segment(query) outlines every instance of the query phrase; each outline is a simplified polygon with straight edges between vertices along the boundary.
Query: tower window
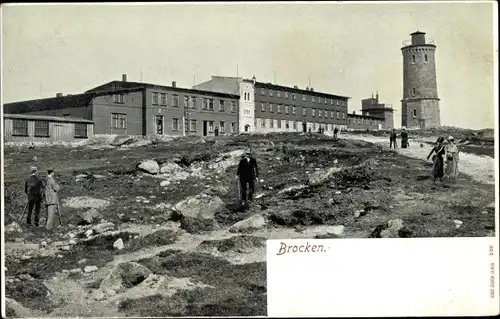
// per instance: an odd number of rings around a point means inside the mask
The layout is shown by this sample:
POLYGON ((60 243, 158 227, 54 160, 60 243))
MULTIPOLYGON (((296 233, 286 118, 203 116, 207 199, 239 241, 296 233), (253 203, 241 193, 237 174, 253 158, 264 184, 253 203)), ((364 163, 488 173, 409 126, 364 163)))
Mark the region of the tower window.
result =
POLYGON ((424 56, 425 60, 425 62, 428 62, 428 58, 426 53, 424 56))
POLYGON ((415 55, 412 55, 412 63, 415 63, 416 62, 415 55))
POLYGON ((415 108, 413 111, 413 117, 416 117, 417 115, 417 111, 415 108))
POLYGON ((414 88, 412 88, 412 94, 415 95, 416 95, 416 89, 414 88))

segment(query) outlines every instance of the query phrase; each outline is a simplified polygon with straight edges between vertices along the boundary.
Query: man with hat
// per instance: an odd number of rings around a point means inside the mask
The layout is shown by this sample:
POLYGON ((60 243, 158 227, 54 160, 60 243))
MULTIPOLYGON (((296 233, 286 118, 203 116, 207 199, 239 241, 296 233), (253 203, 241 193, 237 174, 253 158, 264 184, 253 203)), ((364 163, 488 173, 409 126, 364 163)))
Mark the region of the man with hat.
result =
POLYGON ((409 146, 408 139, 408 132, 406 131, 406 127, 403 126, 402 128, 401 137, 401 148, 407 148, 409 146))
POLYGON ((251 150, 247 149, 244 156, 240 161, 238 166, 237 175, 238 180, 239 178, 240 194, 240 205, 245 206, 247 202, 252 200, 255 187, 255 180, 258 180, 258 168, 256 160, 252 157, 251 150), (248 188, 248 197, 247 194, 247 186, 248 188))
POLYGON ((54 172, 51 168, 47 172, 48 174, 46 182, 45 191, 45 198, 47 210, 47 221, 46 226, 47 230, 51 230, 54 226, 56 209, 60 210, 59 209, 59 199, 58 194, 60 187, 54 178, 54 172))
POLYGON ((27 224, 31 224, 32 213, 34 208, 34 225, 38 227, 39 226, 40 210, 41 206, 42 198, 43 185, 41 180, 38 176, 38 172, 37 167, 30 167, 30 176, 26 179, 25 184, 25 193, 28 197, 28 203, 27 224))

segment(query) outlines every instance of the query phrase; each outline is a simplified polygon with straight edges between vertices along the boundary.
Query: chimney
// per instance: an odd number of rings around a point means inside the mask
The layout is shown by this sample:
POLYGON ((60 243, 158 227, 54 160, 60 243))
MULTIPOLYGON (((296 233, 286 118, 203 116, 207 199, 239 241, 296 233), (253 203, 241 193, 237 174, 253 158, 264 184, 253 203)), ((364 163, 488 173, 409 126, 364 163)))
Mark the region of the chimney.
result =
POLYGON ((304 90, 309 91, 309 87, 305 87, 307 88, 304 90))
POLYGON ((63 95, 63 93, 56 93, 56 97, 62 97, 63 95))
POLYGON ((356 114, 354 110, 353 113, 354 116, 356 114))
POLYGON ((294 89, 298 89, 298 86, 296 85, 294 85, 294 89))
POLYGON ((122 80, 123 82, 127 82, 127 75, 126 74, 122 74, 122 80))
POLYGON ((172 81, 172 87, 175 88, 176 86, 176 81, 172 81))
POLYGON ((312 88, 311 86, 310 91, 314 92, 313 86, 312 88))

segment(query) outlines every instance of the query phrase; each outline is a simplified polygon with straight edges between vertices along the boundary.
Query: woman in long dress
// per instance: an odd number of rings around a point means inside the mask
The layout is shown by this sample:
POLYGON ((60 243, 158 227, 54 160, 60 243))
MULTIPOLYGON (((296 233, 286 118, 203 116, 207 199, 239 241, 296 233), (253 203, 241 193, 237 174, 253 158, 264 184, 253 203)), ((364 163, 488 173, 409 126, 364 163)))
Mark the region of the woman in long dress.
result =
POLYGON ((454 142, 454 139, 451 135, 448 139, 448 143, 445 150, 446 150, 446 177, 452 180, 456 180, 458 175, 458 171, 459 151, 457 146, 454 142))
POLYGON ((436 179, 439 179, 442 183, 442 179, 444 174, 444 161, 443 157, 446 151, 444 145, 443 146, 444 139, 443 137, 439 137, 435 145, 427 157, 427 161, 434 152, 435 154, 433 157, 433 180, 435 183, 436 179))

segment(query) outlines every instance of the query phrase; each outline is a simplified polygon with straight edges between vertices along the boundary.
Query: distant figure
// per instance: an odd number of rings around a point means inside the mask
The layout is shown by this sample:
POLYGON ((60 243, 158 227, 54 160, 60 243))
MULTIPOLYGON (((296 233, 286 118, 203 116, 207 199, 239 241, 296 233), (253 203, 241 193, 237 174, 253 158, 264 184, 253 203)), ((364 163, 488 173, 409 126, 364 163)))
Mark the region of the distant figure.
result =
POLYGON ((311 127, 309 127, 308 132, 311 133, 311 127))
POLYGON ((446 151, 446 177, 452 180, 456 180, 458 175, 458 173, 459 151, 457 146, 454 142, 454 138, 451 136, 448 137, 448 142, 445 149, 446 151))
POLYGON ((405 127, 402 128, 401 137, 401 148, 405 148, 409 147, 408 138, 408 134, 405 127))
POLYGON ((219 135, 219 131, 218 127, 215 127, 215 131, 214 132, 215 136, 218 136, 219 135))
POLYGON ((31 225, 31 219, 33 210, 34 208, 34 224, 37 228, 39 226, 39 222, 41 206, 43 194, 43 185, 41 180, 38 176, 38 171, 36 167, 30 167, 30 176, 26 179, 25 184, 25 193, 28 198, 28 203, 27 224, 31 225))
POLYGON ((55 216, 55 210, 58 209, 59 211, 59 198, 58 194, 60 187, 54 178, 54 170, 48 170, 48 174, 46 183, 45 188, 45 204, 47 208, 47 221, 46 226, 47 230, 51 230, 54 226, 55 216))
POLYGON ((444 163, 443 156, 445 153, 445 149, 443 144, 444 140, 444 138, 443 137, 439 137, 435 145, 427 157, 427 161, 434 152, 435 154, 433 157, 433 180, 435 183, 436 179, 439 179, 442 183, 442 179, 444 174, 444 163))
POLYGON ((395 129, 394 128, 390 134, 390 147, 391 149, 394 145, 394 149, 398 148, 397 147, 397 134, 395 129))
POLYGON ((338 129, 336 126, 334 129, 334 138, 337 138, 338 130, 338 129))
POLYGON ((240 193, 240 203, 243 207, 247 204, 247 200, 252 201, 255 188, 255 180, 258 180, 258 170, 257 161, 253 157, 250 149, 247 149, 244 156, 239 163, 237 173, 237 178, 239 179, 240 193), (247 194, 247 186, 248 188, 248 197, 247 194))

